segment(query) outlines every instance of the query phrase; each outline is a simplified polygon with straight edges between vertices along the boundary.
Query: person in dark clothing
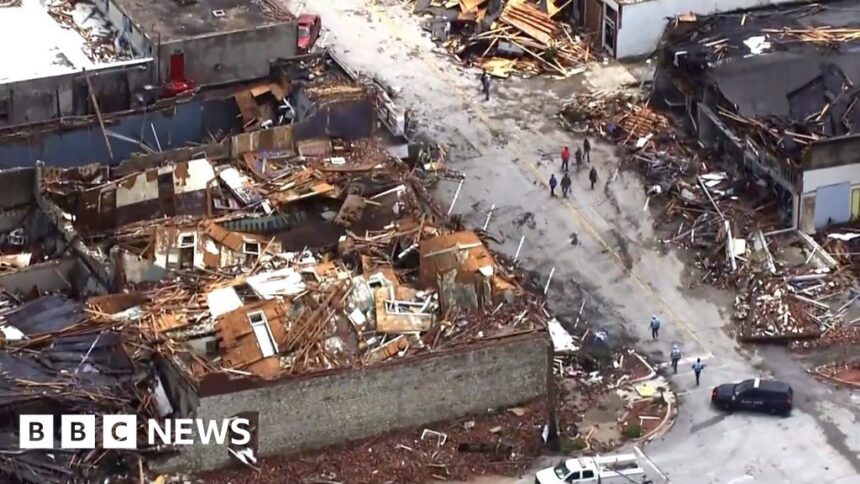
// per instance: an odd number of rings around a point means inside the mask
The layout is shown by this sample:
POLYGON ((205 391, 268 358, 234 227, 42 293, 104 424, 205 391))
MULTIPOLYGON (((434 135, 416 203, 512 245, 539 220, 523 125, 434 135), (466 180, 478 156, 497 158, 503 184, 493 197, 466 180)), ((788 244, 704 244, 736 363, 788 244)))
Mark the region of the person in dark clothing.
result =
POLYGON ((490 99, 491 80, 489 75, 485 72, 482 74, 481 79, 482 89, 485 96, 486 101, 489 101, 490 99))
POLYGON ((661 324, 660 319, 656 315, 652 315, 649 325, 651 330, 651 334, 652 340, 657 340, 659 336, 659 332, 661 324))
POLYGON ((579 169, 581 165, 583 156, 582 152, 583 151, 579 148, 578 147, 575 153, 575 157, 576 161, 577 169, 579 169))
POLYGON ((549 180, 549 185, 551 193, 551 197, 555 197, 555 195, 554 191, 557 185, 557 180, 554 174, 551 174, 551 176, 549 180))
POLYGON ((561 181, 561 187, 563 198, 567 198, 570 190, 571 184, 571 180, 568 173, 565 172, 561 181))
POLYGON ((568 146, 564 146, 561 152, 562 166, 562 170, 567 173, 569 166, 570 152, 568 146))
POLYGON ((593 165, 589 173, 589 179, 591 183, 591 189, 593 190, 598 177, 596 169, 593 165))
POLYGON ((588 138, 584 138, 583 145, 583 147, 584 155, 588 163, 590 163, 590 153, 591 147, 588 138))

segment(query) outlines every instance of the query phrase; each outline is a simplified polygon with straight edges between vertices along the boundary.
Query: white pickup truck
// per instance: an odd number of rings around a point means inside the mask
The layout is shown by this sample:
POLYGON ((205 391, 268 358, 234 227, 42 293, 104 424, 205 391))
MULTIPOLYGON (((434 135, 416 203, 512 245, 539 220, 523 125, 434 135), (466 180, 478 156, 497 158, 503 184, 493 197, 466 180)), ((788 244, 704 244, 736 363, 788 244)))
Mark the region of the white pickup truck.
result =
POLYGON ((638 448, 634 448, 634 453, 600 456, 571 458, 560 461, 556 466, 539 471, 535 478, 535 484, 669 484, 668 480, 664 475, 638 448))

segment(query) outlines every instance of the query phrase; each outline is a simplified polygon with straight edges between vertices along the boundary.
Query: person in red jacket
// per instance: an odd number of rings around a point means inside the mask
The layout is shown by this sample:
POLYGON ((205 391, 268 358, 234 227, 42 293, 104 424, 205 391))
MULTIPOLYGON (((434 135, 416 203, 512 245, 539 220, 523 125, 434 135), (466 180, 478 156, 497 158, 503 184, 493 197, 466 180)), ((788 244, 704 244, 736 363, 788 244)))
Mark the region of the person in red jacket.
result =
POLYGON ((561 152, 562 164, 562 170, 566 172, 568 171, 570 156, 570 152, 568 146, 564 146, 561 152))

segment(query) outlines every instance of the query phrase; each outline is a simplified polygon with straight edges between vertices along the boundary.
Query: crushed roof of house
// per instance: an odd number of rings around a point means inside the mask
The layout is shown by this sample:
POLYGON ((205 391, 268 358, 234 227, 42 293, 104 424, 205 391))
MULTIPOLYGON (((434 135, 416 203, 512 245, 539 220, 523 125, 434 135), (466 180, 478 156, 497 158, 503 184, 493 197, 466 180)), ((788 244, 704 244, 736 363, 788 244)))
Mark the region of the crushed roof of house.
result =
POLYGON ((824 4, 797 5, 712 15, 704 17, 682 15, 668 28, 663 41, 663 63, 674 67, 673 71, 697 82, 715 86, 728 104, 718 113, 728 122, 748 131, 754 131, 761 142, 794 166, 799 164, 804 148, 817 140, 856 133, 860 128, 860 107, 856 102, 858 91, 855 87, 860 80, 860 54, 856 51, 860 40, 860 18, 851 13, 860 10, 860 2, 854 0, 824 4))

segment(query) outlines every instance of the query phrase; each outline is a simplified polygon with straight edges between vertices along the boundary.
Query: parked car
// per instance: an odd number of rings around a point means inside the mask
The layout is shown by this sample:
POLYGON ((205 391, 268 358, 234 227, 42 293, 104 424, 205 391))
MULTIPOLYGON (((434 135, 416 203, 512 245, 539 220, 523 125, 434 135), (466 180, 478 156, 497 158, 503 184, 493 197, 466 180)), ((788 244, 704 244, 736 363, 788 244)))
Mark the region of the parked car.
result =
POLYGON ((321 20, 319 16, 314 14, 304 14, 299 16, 297 26, 297 54, 304 54, 309 53, 319 36, 321 28, 321 20))
POLYGON ((756 378, 742 381, 738 383, 724 384, 715 387, 712 392, 712 404, 717 408, 730 411, 739 410, 750 410, 775 414, 789 415, 793 407, 793 388, 785 382, 756 378))

